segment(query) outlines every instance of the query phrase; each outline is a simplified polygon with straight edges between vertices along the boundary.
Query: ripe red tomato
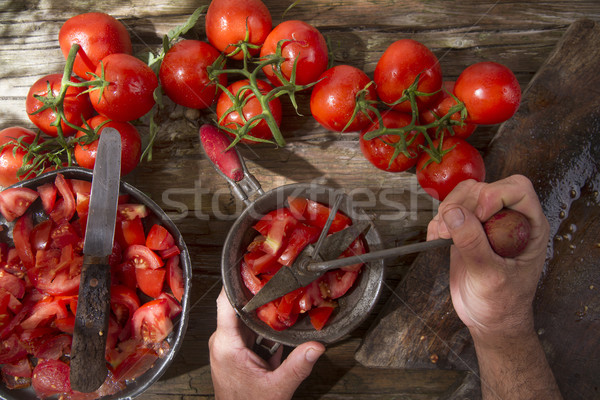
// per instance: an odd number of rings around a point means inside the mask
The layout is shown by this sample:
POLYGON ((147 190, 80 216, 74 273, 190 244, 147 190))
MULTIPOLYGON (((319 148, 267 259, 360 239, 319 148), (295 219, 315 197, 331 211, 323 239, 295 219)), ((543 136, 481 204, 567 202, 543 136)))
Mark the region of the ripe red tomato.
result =
MULTIPOLYGON (((392 103, 401 98, 405 89, 412 85, 419 74, 419 82, 417 86, 417 91, 425 93, 434 93, 442 87, 442 73, 440 64, 436 56, 424 45, 412 39, 402 39, 391 44, 385 51, 377 63, 374 73, 374 80, 376 84, 378 97, 386 103, 392 103)), ((417 96, 417 104, 421 110, 433 101, 433 96, 417 96)), ((393 106, 398 111, 411 112, 410 102, 406 101, 393 106)))
POLYGON ((132 320, 132 327, 134 337, 145 342, 158 343, 164 340, 173 329, 173 325, 171 320, 168 316, 168 303, 166 299, 155 299, 140 306, 133 315, 132 320))
MULTIPOLYGON (((446 115, 452 107, 457 104, 455 99, 449 93, 454 93, 454 81, 447 81, 442 84, 444 90, 440 92, 435 102, 432 104, 430 109, 420 114, 420 120, 421 124, 425 125, 429 124, 446 115)), ((443 131, 446 137, 451 136, 455 136, 464 139, 468 138, 473 133, 477 126, 476 124, 463 122, 465 123, 462 125, 454 125, 444 128, 443 131)), ((431 136, 436 138, 440 135, 435 128, 431 128, 427 130, 431 136)), ((460 121, 460 112, 455 112, 450 118, 455 121, 460 121)))
MULTIPOLYGON (((205 29, 208 40, 214 47, 223 52, 230 53, 236 49, 230 45, 235 44, 245 39, 247 30, 249 33, 249 42, 254 45, 262 45, 272 28, 272 21, 270 13, 268 9, 262 1, 258 0, 212 0, 205 16, 205 29)), ((240 60, 244 57, 241 51, 231 58, 240 60)), ((252 55, 258 54, 259 48, 249 50, 252 55)))
MULTIPOLYGON (((328 62, 328 51, 327 44, 322 34, 314 27, 302 21, 289 20, 283 22, 274 28, 265 40, 260 53, 261 58, 275 53, 279 41, 286 40, 281 49, 282 56, 286 59, 281 65, 281 71, 284 77, 289 81, 296 62, 296 74, 295 83, 299 85, 306 85, 316 81, 327 68, 328 62)), ((280 87, 282 84, 273 71, 273 64, 265 67, 263 71, 272 84, 280 87)))
MULTIPOLYGON (((15 145, 6 145, 0 153, 0 186, 9 186, 18 182, 23 176, 17 177, 17 172, 24 164, 23 160, 26 153, 26 151, 20 148, 15 149, 15 145)), ((21 137, 23 137, 22 142, 24 143, 31 144, 35 138, 36 134, 33 132, 27 129, 19 127, 9 127, 0 131, 0 147, 10 142, 16 142, 21 137)))
POLYGON ((98 87, 93 87, 89 94, 92 105, 97 112, 113 120, 123 122, 137 119, 148 113, 155 103, 153 94, 158 85, 158 79, 150 67, 139 59, 128 54, 119 53, 110 55, 102 59, 102 65, 97 66, 96 73, 99 77, 102 73, 102 66, 104 70, 104 77, 110 84, 102 90, 98 87))
POLYGON ((519 107, 521 96, 520 86, 515 76, 507 66, 493 62, 480 62, 467 67, 459 76, 455 85, 454 92, 459 100, 465 103, 468 113, 467 121, 476 124, 495 124, 503 122, 512 117, 519 107))
MULTIPOLYGON (((456 137, 443 138, 442 151, 450 150, 443 157, 441 163, 434 162, 427 152, 423 152, 419 158, 417 163, 416 172, 417 179, 421 187, 429 194, 433 197, 439 200, 443 200, 454 188, 459 182, 469 179, 474 179, 482 182, 485 178, 485 167, 483 159, 478 151, 472 146, 464 140, 456 137)), ((439 139, 433 142, 435 147, 439 146, 439 139)))
MULTIPOLYGON (((102 126, 98 133, 100 136, 104 128, 109 127, 115 128, 121 134, 121 176, 128 174, 138 165, 141 155, 141 138, 135 127, 131 124, 127 122, 121 122, 111 121, 102 126)), ((76 145, 74 149, 74 156, 79 166, 93 170, 97 152, 98 142, 97 140, 87 145, 76 145)), ((88 121, 90 127, 95 128, 109 118, 102 116, 96 116, 88 121)), ((76 137, 81 137, 85 135, 82 131, 77 133, 76 137)))
MULTIPOLYGON (((404 136, 407 141, 418 135, 408 147, 407 150, 411 157, 408 157, 400 152, 392 162, 395 149, 387 143, 396 143, 400 141, 399 135, 385 135, 369 140, 364 140, 364 135, 368 132, 373 131, 379 128, 379 123, 377 120, 372 126, 361 132, 359 141, 361 150, 366 159, 376 167, 385 171, 394 172, 398 172, 405 171, 415 165, 421 150, 419 146, 425 142, 424 136, 413 130, 404 136)), ((401 128, 410 124, 412 117, 408 114, 391 110, 382 114, 384 126, 390 128, 401 128)))
MULTIPOLYGON (((38 113, 35 112, 45 106, 41 101, 35 98, 33 95, 46 96, 50 93, 53 98, 58 95, 61 88, 62 74, 53 74, 42 77, 31 86, 26 98, 26 111, 30 119, 40 130, 49 135, 55 137, 57 136, 57 127, 51 125, 57 119, 57 113, 52 108, 48 108, 38 113), (50 91, 48 89, 50 85, 50 91)), ((87 95, 82 93, 87 89, 83 87, 80 88, 71 86, 67 89, 63 104, 64 114, 68 122, 74 125, 79 126, 94 114, 94 110, 87 95)), ((76 130, 63 121, 61 122, 62 132, 64 136, 70 136, 74 134, 76 130)), ((72 76, 71 81, 76 83, 80 82, 72 76)))
MULTIPOLYGON (((332 131, 341 132, 351 120, 356 104, 357 93, 365 88, 371 81, 363 71, 355 67, 347 65, 338 65, 326 71, 320 76, 319 81, 313 88, 310 101, 310 107, 313 117, 323 126, 332 131)), ((358 131, 367 127, 372 121, 360 111, 344 131, 358 131)), ((377 96, 374 86, 369 86, 366 100, 376 100, 377 96)), ((370 112, 371 118, 374 118, 374 114, 370 112)))
MULTIPOLYGON (((207 68, 213 64, 220 54, 215 48, 206 42, 195 40, 184 40, 174 45, 166 54, 161 65, 159 75, 160 81, 167 96, 176 103, 190 108, 201 109, 211 106, 217 95, 217 85, 209 79, 207 68)), ((227 74, 219 74, 219 84, 227 86, 227 74)))
MULTIPOLYGON (((263 113, 263 109, 259 101, 248 86, 249 81, 245 79, 233 83, 228 87, 226 92, 221 93, 219 97, 216 110, 220 125, 232 129, 236 129, 242 126, 247 121, 263 113), (229 94, 244 100, 243 110, 243 119, 237 111, 231 109, 233 104, 229 94)), ((272 138, 272 132, 265 120, 261 118, 260 122, 249 131, 250 135, 257 138, 266 139, 272 138)), ((282 115, 282 107, 279 98, 274 98, 269 103, 269 108, 275 120, 277 126, 280 126, 282 115)), ((266 94, 274 88, 263 80, 257 80, 257 86, 262 94, 266 94)), ((247 139, 243 139, 242 142, 252 144, 257 142, 247 139)), ((226 131, 229 135, 234 136, 234 135, 226 131)))
POLYGON ((108 55, 116 53, 132 54, 132 46, 130 37, 124 25, 113 17, 104 13, 92 12, 78 15, 69 19, 64 23, 59 32, 59 45, 66 59, 73 43, 78 43, 81 47, 75 59, 73 70, 80 77, 88 80, 92 78, 87 72, 95 72, 100 61, 108 55))

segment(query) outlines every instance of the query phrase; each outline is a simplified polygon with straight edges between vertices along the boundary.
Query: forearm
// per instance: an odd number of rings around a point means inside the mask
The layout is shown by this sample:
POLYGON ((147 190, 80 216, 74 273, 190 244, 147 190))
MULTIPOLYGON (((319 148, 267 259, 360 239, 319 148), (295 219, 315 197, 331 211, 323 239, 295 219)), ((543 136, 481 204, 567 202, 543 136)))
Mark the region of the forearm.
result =
POLYGON ((532 328, 529 333, 513 338, 493 338, 474 335, 475 347, 479 364, 483 400, 496 399, 506 400, 515 399, 523 400, 532 399, 540 399, 557 400, 562 398, 540 342, 534 330, 532 328))

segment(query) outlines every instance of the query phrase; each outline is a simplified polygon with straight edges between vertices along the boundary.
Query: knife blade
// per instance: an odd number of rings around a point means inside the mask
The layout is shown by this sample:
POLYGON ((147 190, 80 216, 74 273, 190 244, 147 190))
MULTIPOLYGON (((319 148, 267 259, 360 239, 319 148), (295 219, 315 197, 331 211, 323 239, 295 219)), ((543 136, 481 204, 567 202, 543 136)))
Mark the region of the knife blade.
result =
POLYGON ((352 243, 358 236, 370 227, 370 221, 360 221, 340 231, 325 237, 317 254, 313 254, 315 248, 311 245, 306 246, 297 259, 290 267, 283 266, 279 270, 241 310, 245 312, 252 312, 263 305, 284 295, 292 291, 305 286, 322 276, 327 271, 310 271, 305 268, 309 263, 325 260, 333 260, 340 256, 352 243))
POLYGON ((118 131, 109 127, 103 130, 100 136, 93 173, 87 224, 83 250, 84 258, 82 267, 72 346, 70 366, 70 380, 72 389, 87 393, 96 391, 105 380, 108 372, 105 356, 105 350, 108 326, 110 299, 110 269, 108 258, 112 251, 114 236, 120 180, 121 148, 121 137, 118 131))

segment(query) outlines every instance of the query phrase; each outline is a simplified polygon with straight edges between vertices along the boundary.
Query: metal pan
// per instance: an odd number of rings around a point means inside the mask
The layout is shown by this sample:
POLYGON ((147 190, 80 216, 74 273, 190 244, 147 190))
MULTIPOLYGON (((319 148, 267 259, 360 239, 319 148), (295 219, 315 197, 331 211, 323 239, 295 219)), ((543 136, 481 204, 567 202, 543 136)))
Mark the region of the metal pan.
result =
MULTIPOLYGON (((240 271, 241 261, 248 246, 258 233, 251 227, 270 211, 283 207, 288 196, 302 197, 331 206, 338 195, 344 197, 339 209, 355 222, 361 220, 372 220, 363 210, 353 205, 351 198, 338 189, 320 185, 299 183, 282 186, 265 193, 261 189, 259 182, 249 173, 242 158, 234 147, 226 156, 237 158, 235 165, 242 170, 232 174, 232 168, 223 167, 228 164, 219 158, 229 143, 228 139, 219 139, 221 145, 220 150, 208 149, 202 134, 224 136, 213 127, 203 126, 201 130, 201 140, 209 158, 217 170, 232 187, 232 192, 248 206, 237 219, 229 231, 223 247, 221 269, 225 291, 231 304, 244 323, 259 336, 284 345, 296 346, 307 341, 318 341, 325 344, 332 344, 346 337, 364 321, 377 301, 384 278, 384 260, 377 260, 364 265, 357 281, 347 294, 339 299, 339 305, 323 329, 319 331, 315 330, 308 318, 300 318, 294 326, 283 331, 275 331, 257 317, 255 312, 247 313, 241 310, 252 296, 243 283, 240 271), (237 175, 237 181, 231 178, 237 175)), ((381 239, 376 229, 372 227, 365 236, 369 252, 383 248, 381 239)), ((209 146, 215 146, 212 141, 209 146)))
MULTIPOLYGON (((191 287, 191 277, 192 273, 190 257, 185 243, 181 234, 176 226, 161 208, 151 199, 143 193, 128 183, 121 181, 120 186, 120 193, 130 195, 132 201, 146 205, 151 212, 145 220, 149 224, 159 223, 171 233, 181 251, 180 256, 180 263, 183 273, 185 289, 182 299, 182 312, 178 321, 174 321, 174 328, 166 340, 170 344, 170 349, 164 357, 157 359, 152 368, 133 381, 128 382, 125 389, 111 396, 103 396, 102 400, 127 400, 139 396, 160 378, 172 362, 182 344, 189 318, 189 299, 191 287)), ((66 179, 78 179, 91 181, 93 171, 77 167, 69 167, 57 171, 49 172, 34 178, 18 183, 10 187, 24 187, 33 189, 45 183, 54 182, 56 175, 60 172, 66 179)), ((13 400, 32 400, 37 399, 33 389, 8 390, 0 383, 0 399, 13 400)), ((8 223, 0 214, 0 223, 4 228, 0 234, 0 241, 12 243, 12 230, 14 222, 8 223)), ((34 224, 47 218, 42 210, 40 198, 30 206, 29 212, 33 213, 34 224)))

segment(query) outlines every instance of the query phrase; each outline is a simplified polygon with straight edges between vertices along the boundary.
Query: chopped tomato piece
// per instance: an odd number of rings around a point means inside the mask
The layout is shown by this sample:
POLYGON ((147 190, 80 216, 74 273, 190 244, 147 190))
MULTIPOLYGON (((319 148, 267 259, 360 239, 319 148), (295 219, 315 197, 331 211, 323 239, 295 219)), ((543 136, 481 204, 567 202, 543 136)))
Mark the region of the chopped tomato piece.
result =
POLYGON ((287 200, 290 210, 296 219, 299 221, 305 220, 304 215, 308 202, 306 198, 298 197, 293 197, 289 196, 287 200))
POLYGON ((17 335, 14 333, 4 340, 0 341, 0 364, 4 364, 16 362, 27 355, 27 352, 25 348, 21 343, 17 335))
POLYGON ((133 315, 132 320, 133 333, 135 338, 144 342, 158 343, 165 339, 172 330, 173 326, 171 320, 168 316, 169 312, 169 305, 167 299, 157 299, 146 303, 139 308, 133 315))
POLYGON ((91 193, 92 182, 91 181, 75 179, 69 179, 68 181, 75 195, 81 195, 79 194, 85 195, 89 197, 91 193))
POLYGON ((117 218, 123 220, 131 220, 135 218, 144 218, 149 215, 149 211, 145 205, 141 204, 127 203, 122 204, 118 204, 117 213, 117 218))
POLYGON ((281 264, 278 261, 277 257, 259 250, 251 252, 244 254, 244 259, 247 265, 252 271, 255 275, 264 274, 273 274, 277 272, 281 268, 281 264))
POLYGON ((39 186, 36 189, 39 194, 41 198, 43 210, 49 215, 54 208, 58 191, 54 183, 50 182, 39 186))
POLYGON ((117 282, 130 288, 135 290, 137 288, 136 269, 132 262, 124 262, 113 266, 112 270, 114 273, 117 282))
POLYGON ((41 360, 36 366, 33 371, 32 378, 32 386, 38 397, 43 398, 49 397, 58 394, 71 392, 70 381, 69 377, 70 369, 66 363, 58 360, 41 360))
POLYGON ((273 329, 278 331, 282 331, 288 327, 279 320, 277 311, 278 305, 273 301, 260 307, 256 310, 258 318, 260 319, 268 325, 273 329))
POLYGON ((61 331, 72 335, 74 331, 75 320, 75 316, 73 315, 69 315, 65 318, 61 318, 54 321, 54 325, 57 329, 61 331))
POLYGON ((28 214, 19 218, 15 224, 13 230, 13 240, 19 256, 24 266, 28 269, 32 268, 35 264, 35 260, 30 241, 31 233, 33 229, 33 223, 30 215, 28 214))
POLYGON ((39 193, 34 190, 26 188, 9 188, 0 192, 0 211, 7 221, 12 221, 22 216, 33 202, 39 197, 39 193))
MULTIPOLYGON (((349 248, 344 251, 340 257, 341 258, 349 257, 363 254, 366 252, 365 247, 363 241, 361 237, 359 237, 351 244, 349 248)), ((344 271, 359 271, 364 263, 360 262, 359 263, 342 267, 340 268, 344 271)))
POLYGON ((335 307, 329 306, 321 306, 312 309, 308 311, 310 318, 311 323, 316 330, 321 330, 324 326, 330 317, 335 307))
POLYGON ((166 269, 164 268, 153 269, 147 268, 135 268, 135 273, 137 284, 141 291, 147 295, 154 298, 158 297, 162 292, 163 287, 166 273, 166 269))
MULTIPOLYGON (((304 215, 306 222, 321 229, 323 229, 329 216, 331 209, 328 207, 315 201, 307 200, 307 204, 304 215)), ((351 219, 340 212, 338 212, 333 220, 330 228, 328 232, 329 234, 337 232, 345 228, 351 224, 351 219)))
POLYGON ((306 286, 304 292, 298 300, 298 307, 300 308, 300 312, 305 312, 309 310, 313 307, 318 306, 322 304, 324 300, 321 290, 319 286, 319 279, 306 286))
POLYGON ((29 329, 33 329, 37 327, 48 323, 56 318, 60 319, 65 318, 69 315, 66 306, 68 304, 68 300, 61 296, 54 297, 52 296, 47 296, 34 305, 31 311, 31 315, 21 323, 21 327, 26 330, 29 329))
POLYGON ((71 351, 72 337, 73 336, 63 333, 55 335, 45 335, 39 343, 37 348, 31 354, 39 359, 52 359, 57 360, 64 355, 69 355, 71 351))
POLYGON ((171 247, 175 245, 174 237, 169 233, 167 229, 160 225, 154 224, 150 230, 146 239, 146 246, 152 250, 166 250, 171 247))
POLYGON ((115 239, 123 249, 133 245, 143 245, 146 243, 144 229, 142 220, 137 217, 130 220, 128 219, 117 222, 115 230, 115 239))
POLYGON ((271 212, 266 215, 259 221, 255 224, 254 228, 266 238, 263 248, 264 252, 274 255, 278 255, 283 248, 284 238, 291 230, 295 225, 297 221, 292 214, 290 210, 286 208, 282 208, 271 212))
POLYGON ((5 271, 0 269, 0 288, 4 289, 10 293, 17 298, 20 299, 25 295, 25 284, 24 280, 20 279, 14 275, 5 271))
POLYGON ((164 260, 177 256, 181 253, 178 246, 176 245, 175 245, 167 249, 159 251, 159 253, 160 257, 164 260))
POLYGON ((358 271, 331 270, 326 272, 323 276, 322 284, 328 294, 328 298, 336 299, 344 295, 352 286, 358 276, 358 271))
POLYGON ((163 292, 157 299, 163 299, 167 301, 167 308, 168 312, 167 315, 171 320, 181 314, 182 310, 182 307, 175 297, 169 293, 163 292))
POLYGON ((76 228, 72 224, 65 220, 63 220, 51 233, 51 248, 61 249, 68 245, 75 246, 79 245, 82 239, 79 235, 76 228))
POLYGON ((111 300, 110 306, 112 311, 116 318, 116 320, 122 327, 131 318, 136 310, 140 307, 141 303, 135 290, 123 285, 112 285, 110 290, 111 300))
POLYGON ((2 380, 8 389, 21 389, 29 387, 31 383, 32 371, 33 367, 28 357, 24 357, 12 363, 6 364, 2 366, 2 380))
POLYGON ((256 295, 259 291, 264 285, 260 279, 256 277, 245 261, 242 261, 241 266, 241 273, 243 281, 246 287, 252 294, 256 295))
POLYGON ((50 216, 56 223, 60 223, 64 220, 70 221, 73 216, 74 216, 76 208, 75 198, 70 186, 62 174, 57 174, 55 181, 56 187, 61 197, 57 202, 53 210, 50 212, 50 216))
POLYGON ((173 256, 175 257, 168 258, 166 263, 167 275, 168 284, 175 298, 181 303, 183 296, 185 288, 183 277, 183 271, 179 264, 180 264, 180 258, 177 256, 173 256))
POLYGON ((155 351, 150 348, 142 346, 132 339, 127 346, 118 346, 121 347, 130 347, 118 354, 118 360, 115 360, 114 373, 114 378, 116 381, 123 382, 136 379, 150 368, 158 358, 158 356, 155 351))
POLYGON ((35 251, 48 248, 51 242, 51 234, 53 226, 52 220, 48 219, 38 224, 33 228, 30 236, 30 240, 32 247, 35 251))
POLYGON ((125 260, 132 262, 137 269, 156 269, 161 267, 164 265, 164 261, 155 253, 147 247, 143 245, 132 245, 127 248, 125 255, 125 260))
POLYGON ((301 223, 298 223, 295 228, 291 233, 288 240, 287 245, 280 256, 278 260, 279 263, 285 265, 290 266, 307 245, 314 242, 320 237, 321 229, 301 223))

